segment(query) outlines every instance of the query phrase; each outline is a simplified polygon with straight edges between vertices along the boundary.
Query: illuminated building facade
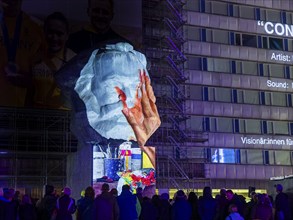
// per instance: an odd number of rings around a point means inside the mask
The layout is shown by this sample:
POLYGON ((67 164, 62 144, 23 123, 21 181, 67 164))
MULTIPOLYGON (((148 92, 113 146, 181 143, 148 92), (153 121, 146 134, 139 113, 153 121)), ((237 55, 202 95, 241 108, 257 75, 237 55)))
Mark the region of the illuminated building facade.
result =
POLYGON ((206 1, 198 0, 188 6, 186 31, 188 40, 184 46, 184 52, 188 58, 187 64, 190 98, 187 102, 187 110, 191 117, 187 124, 192 130, 209 132, 209 140, 204 144, 207 154, 209 175, 219 187, 223 183, 240 188, 251 185, 266 188, 269 178, 275 176, 283 176, 292 174, 293 154, 292 136, 293 132, 292 113, 293 70, 292 65, 293 59, 292 55, 293 19, 292 9, 293 5, 291 1, 221 1, 206 1))
MULTIPOLYGON (((186 80, 177 86, 183 89, 185 96, 183 107, 186 118, 179 126, 188 137, 197 134, 203 134, 207 136, 206 141, 191 141, 186 137, 184 143, 178 143, 186 153, 184 159, 194 161, 204 161, 204 178, 209 179, 213 188, 247 188, 252 185, 258 188, 268 188, 270 177, 292 175, 293 153, 292 93, 293 89, 293 47, 292 43, 293 31, 293 2, 288 0, 277 0, 250 1, 236 0, 230 1, 220 0, 195 0, 183 2, 181 11, 179 1, 167 1, 167 6, 172 5, 173 9, 181 14, 184 23, 180 29, 174 20, 171 32, 182 33, 185 42, 178 46, 178 41, 173 41, 181 51, 186 58, 182 72, 186 80)), ((203 187, 200 183, 192 187, 203 187)))

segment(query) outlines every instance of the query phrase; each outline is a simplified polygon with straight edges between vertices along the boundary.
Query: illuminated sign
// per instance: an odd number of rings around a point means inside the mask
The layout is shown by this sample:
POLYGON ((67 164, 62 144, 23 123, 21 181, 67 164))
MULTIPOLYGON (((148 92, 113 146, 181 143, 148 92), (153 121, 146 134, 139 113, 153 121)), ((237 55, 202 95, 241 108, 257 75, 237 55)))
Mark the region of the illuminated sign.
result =
POLYGON ((279 36, 293 37, 293 25, 284 24, 280 23, 276 23, 261 21, 257 21, 257 25, 263 27, 265 32, 270 35, 275 34, 279 36))
POLYGON ((256 138, 250 137, 241 137, 241 140, 242 144, 252 145, 256 144, 267 145, 285 145, 289 146, 293 145, 293 140, 289 138, 284 139, 270 138, 266 138, 260 137, 256 138))

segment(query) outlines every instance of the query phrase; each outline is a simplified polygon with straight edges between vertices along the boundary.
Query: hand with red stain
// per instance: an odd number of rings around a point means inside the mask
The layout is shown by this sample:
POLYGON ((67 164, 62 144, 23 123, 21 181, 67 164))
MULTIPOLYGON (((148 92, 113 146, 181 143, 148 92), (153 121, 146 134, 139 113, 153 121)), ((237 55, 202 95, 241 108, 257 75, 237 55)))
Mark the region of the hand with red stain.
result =
POLYGON ((128 107, 126 102, 127 98, 125 94, 119 87, 115 87, 116 91, 118 94, 123 106, 122 112, 126 118, 128 122, 132 128, 136 137, 136 140, 141 148, 149 157, 153 165, 155 164, 155 154, 153 148, 149 148, 144 146, 147 141, 153 133, 157 130, 161 123, 161 122, 155 102, 156 100, 149 78, 146 74, 145 70, 139 70, 139 74, 140 82, 136 89, 134 106, 130 108, 128 107))

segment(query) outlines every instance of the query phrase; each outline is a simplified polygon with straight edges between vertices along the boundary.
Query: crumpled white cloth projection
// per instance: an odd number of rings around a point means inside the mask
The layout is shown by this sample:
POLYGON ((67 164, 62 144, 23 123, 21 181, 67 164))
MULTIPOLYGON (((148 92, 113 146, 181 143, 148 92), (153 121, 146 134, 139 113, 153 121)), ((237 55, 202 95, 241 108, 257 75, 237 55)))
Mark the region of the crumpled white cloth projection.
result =
POLYGON ((134 133, 132 129, 121 111, 123 107, 114 86, 117 86, 124 91, 127 97, 127 104, 129 108, 134 106, 136 88, 140 81, 139 76, 139 69, 146 69, 146 58, 142 53, 135 51, 131 45, 127 43, 118 43, 111 45, 107 45, 105 50, 94 50, 91 55, 87 63, 81 71, 80 76, 77 81, 74 89, 85 104, 87 116, 89 123, 99 134, 108 139, 120 139, 127 140, 131 137, 135 137, 134 133))

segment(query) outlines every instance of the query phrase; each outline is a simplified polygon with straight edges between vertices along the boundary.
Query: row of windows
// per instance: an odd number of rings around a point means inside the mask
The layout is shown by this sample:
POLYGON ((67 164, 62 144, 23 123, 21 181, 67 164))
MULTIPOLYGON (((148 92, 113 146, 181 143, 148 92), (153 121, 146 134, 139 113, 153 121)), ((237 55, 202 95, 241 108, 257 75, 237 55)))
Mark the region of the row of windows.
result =
POLYGON ((293 97, 291 93, 272 92, 268 92, 252 90, 246 90, 229 88, 211 87, 204 87, 197 85, 190 85, 190 93, 189 98, 193 100, 222 102, 233 103, 243 104, 260 105, 274 106, 287 107, 293 107, 293 97))
POLYGON ((228 133, 251 134, 255 134, 259 135, 259 134, 282 135, 293 135, 293 123, 285 121, 274 121, 254 119, 249 119, 227 118, 222 118, 195 116, 191 116, 189 120, 187 121, 187 125, 191 130, 203 132, 218 132, 228 133))
POLYGON ((286 65, 282 64, 266 63, 262 63, 251 61, 233 60, 221 58, 212 58, 192 56, 187 56, 186 68, 190 70, 197 70, 213 72, 229 73, 238 74, 260 76, 279 78, 293 79, 293 66, 286 65))
POLYGON ((207 149, 207 156, 209 161, 213 163, 244 164, 254 164, 275 165, 293 165, 293 152, 284 151, 280 151, 252 149, 238 149, 218 148, 207 149))
POLYGON ((214 1, 208 0, 197 0, 193 1, 187 1, 187 6, 188 10, 196 11, 198 12, 214 14, 239 18, 257 20, 269 21, 274 22, 278 22, 286 24, 293 24, 293 13, 286 11, 276 10, 265 8, 255 7, 247 5, 241 5, 225 2, 214 1))
POLYGON ((293 39, 279 38, 270 36, 256 35, 257 34, 240 33, 214 29, 209 29, 192 26, 187 26, 189 27, 185 27, 186 39, 191 40, 223 44, 238 46, 244 46, 265 49, 277 50, 288 51, 293 51, 293 39))

